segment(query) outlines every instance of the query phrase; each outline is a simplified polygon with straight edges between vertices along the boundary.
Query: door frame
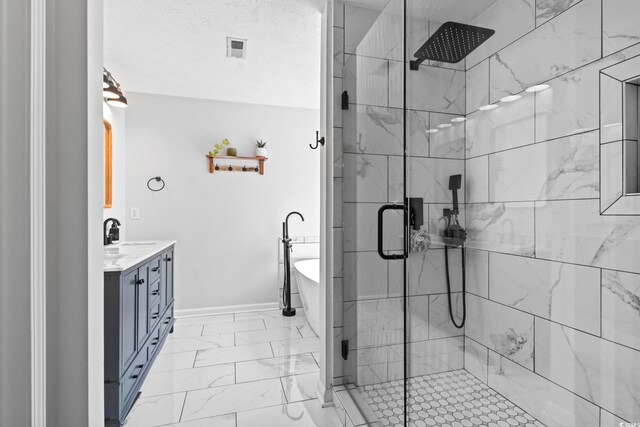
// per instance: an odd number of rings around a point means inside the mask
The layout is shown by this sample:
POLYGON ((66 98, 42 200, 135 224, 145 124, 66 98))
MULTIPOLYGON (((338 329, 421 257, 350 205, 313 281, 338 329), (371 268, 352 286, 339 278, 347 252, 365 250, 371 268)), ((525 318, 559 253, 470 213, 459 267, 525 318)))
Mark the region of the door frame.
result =
POLYGON ((332 405, 334 339, 333 334, 334 325, 333 316, 333 259, 334 255, 333 222, 333 131, 333 50, 332 33, 334 12, 333 14, 334 1, 330 0, 325 3, 322 13, 321 32, 321 82, 320 105, 320 123, 321 133, 325 139, 325 145, 320 147, 321 157, 321 182, 320 195, 321 199, 320 234, 320 377, 318 385, 317 395, 323 407, 332 405))

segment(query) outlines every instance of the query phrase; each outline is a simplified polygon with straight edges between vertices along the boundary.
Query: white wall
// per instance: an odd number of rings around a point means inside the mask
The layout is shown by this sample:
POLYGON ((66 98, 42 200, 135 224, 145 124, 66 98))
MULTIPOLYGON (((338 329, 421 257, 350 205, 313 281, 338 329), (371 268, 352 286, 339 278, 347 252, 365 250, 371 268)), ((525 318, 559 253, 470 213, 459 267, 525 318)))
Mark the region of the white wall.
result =
MULTIPOLYGON (((112 203, 112 207, 103 209, 103 220, 112 217, 119 219, 122 223, 126 215, 125 203, 126 199, 126 172, 125 167, 126 141, 125 120, 126 110, 112 107, 103 102, 103 116, 112 126, 112 149, 113 173, 112 188, 113 192, 112 203)), ((126 240, 126 228, 122 226, 120 237, 121 241, 126 240)))
POLYGON ((281 224, 289 210, 299 210, 307 221, 291 220, 290 235, 319 235, 320 152, 308 148, 319 128, 319 111, 211 101, 143 94, 130 94, 126 123, 126 156, 127 208, 140 207, 140 220, 126 220, 128 240, 178 239, 176 270, 176 294, 178 310, 260 303, 277 303, 277 257, 276 238, 281 235, 281 224), (205 153, 225 137, 229 138, 241 155, 253 155, 256 138, 268 141, 269 156, 264 177, 254 173, 224 172, 209 173, 205 153), (166 183, 166 189, 158 193, 150 192, 146 186, 148 178, 161 175, 166 183))

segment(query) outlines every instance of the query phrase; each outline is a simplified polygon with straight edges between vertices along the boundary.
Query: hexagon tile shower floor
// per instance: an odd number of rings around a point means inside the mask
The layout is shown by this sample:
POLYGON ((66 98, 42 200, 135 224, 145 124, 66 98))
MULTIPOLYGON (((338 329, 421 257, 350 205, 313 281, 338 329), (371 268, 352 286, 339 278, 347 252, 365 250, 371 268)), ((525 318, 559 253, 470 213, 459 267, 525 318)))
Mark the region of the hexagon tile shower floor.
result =
MULTIPOLYGON (((436 426, 441 427, 471 427, 476 426, 499 427, 545 427, 542 423, 489 387, 465 370, 456 370, 447 372, 412 378, 408 379, 408 396, 409 426, 414 427, 436 426)), ((383 426, 404 427, 403 404, 403 381, 393 381, 384 383, 364 386, 359 389, 365 401, 371 408, 383 426)))

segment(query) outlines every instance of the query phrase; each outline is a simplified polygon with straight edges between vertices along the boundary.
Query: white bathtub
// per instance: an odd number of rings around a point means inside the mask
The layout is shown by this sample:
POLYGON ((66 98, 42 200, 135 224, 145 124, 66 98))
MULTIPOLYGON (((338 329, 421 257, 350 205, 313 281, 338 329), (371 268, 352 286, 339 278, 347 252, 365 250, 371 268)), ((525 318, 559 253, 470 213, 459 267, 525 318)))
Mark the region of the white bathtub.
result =
POLYGON ((320 273, 319 258, 300 261, 294 263, 294 271, 306 317, 312 330, 319 336, 319 312, 320 308, 319 299, 320 294, 319 285, 319 271, 320 273))

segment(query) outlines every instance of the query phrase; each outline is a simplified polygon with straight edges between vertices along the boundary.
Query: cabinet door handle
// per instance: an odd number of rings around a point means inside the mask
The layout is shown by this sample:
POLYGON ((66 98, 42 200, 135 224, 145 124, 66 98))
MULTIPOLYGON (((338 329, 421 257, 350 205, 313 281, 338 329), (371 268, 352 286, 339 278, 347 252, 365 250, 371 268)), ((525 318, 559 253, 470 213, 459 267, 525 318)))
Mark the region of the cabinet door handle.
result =
POLYGON ((166 259, 165 257, 165 261, 169 262, 173 260, 172 259, 171 257, 167 257, 166 259))
POLYGON ((138 372, 138 373, 132 375, 131 377, 132 379, 136 379, 139 378, 140 375, 144 366, 145 365, 137 365, 135 369, 141 369, 138 372))
POLYGON ((140 279, 136 281, 137 286, 138 285, 141 285, 145 283, 145 280, 144 279, 140 279))
POLYGON ((153 321, 154 320, 158 318, 159 318, 159 314, 158 313, 154 313, 152 316, 153 321))
POLYGON ((157 272, 159 269, 159 267, 155 267, 150 271, 155 272, 157 272))
POLYGON ((159 295, 159 291, 154 291, 150 294, 153 296, 155 296, 159 295))

